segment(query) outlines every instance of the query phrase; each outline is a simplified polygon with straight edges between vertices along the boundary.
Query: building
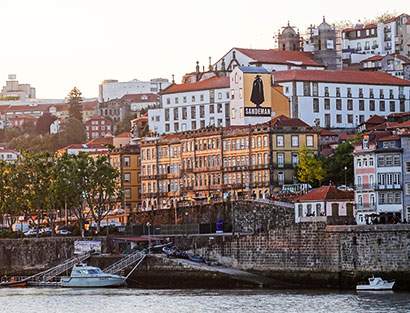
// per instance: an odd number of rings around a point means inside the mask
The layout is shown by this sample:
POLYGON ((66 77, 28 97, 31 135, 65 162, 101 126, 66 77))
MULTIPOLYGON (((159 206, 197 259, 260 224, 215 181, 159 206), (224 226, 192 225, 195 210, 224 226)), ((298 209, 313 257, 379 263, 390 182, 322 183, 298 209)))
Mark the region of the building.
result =
POLYGON ((16 79, 16 75, 14 74, 10 74, 9 76, 8 74, 8 79, 6 82, 6 86, 3 86, 2 90, 0 94, 2 100, 16 100, 25 101, 28 99, 35 99, 36 97, 36 92, 34 87, 32 87, 28 84, 19 84, 17 80, 16 79))
POLYGON ((230 90, 229 77, 212 77, 212 78, 193 83, 179 84, 173 85, 161 92, 161 108, 148 110, 148 116, 149 130, 155 134, 165 134, 188 131, 209 126, 224 127, 230 124, 230 90))
POLYGON ((89 119, 90 120, 85 121, 84 125, 86 129, 88 141, 89 140, 96 138, 103 137, 109 134, 112 134, 112 122, 109 120, 101 116, 94 116, 89 119))
POLYGON ((294 168, 299 163, 298 154, 299 150, 304 146, 314 153, 318 153, 318 140, 319 128, 311 127, 299 119, 292 119, 284 116, 280 116, 266 123, 250 126, 208 127, 190 131, 153 138, 144 138, 141 143, 142 205, 144 209, 154 209, 176 207, 181 200, 191 200, 220 199, 228 197, 237 197, 266 199, 278 188, 284 184, 295 183, 294 168))
POLYGON ((358 224, 373 223, 374 217, 383 218, 383 220, 388 220, 394 218, 399 219, 403 219, 403 199, 402 155, 401 138, 397 135, 392 135, 392 133, 387 131, 375 131, 364 135, 361 141, 355 143, 354 154, 355 191, 356 211, 356 221, 358 224))
POLYGON ((111 165, 119 170, 121 179, 121 187, 123 194, 123 203, 122 207, 125 208, 126 214, 127 216, 132 213, 136 212, 141 205, 141 175, 140 177, 141 170, 140 147, 137 145, 126 145, 119 148, 113 149, 109 154, 111 165))
POLYGON ((167 88, 171 83, 166 79, 160 78, 156 78, 149 81, 142 81, 135 79, 128 82, 120 82, 117 80, 104 80, 99 86, 99 95, 98 102, 101 103, 116 99, 121 99, 124 95, 133 94, 139 94, 158 93, 163 90, 167 88))
POLYGON ((297 117, 312 125, 316 125, 324 128, 347 129, 355 128, 373 115, 387 116, 392 113, 410 111, 410 82, 392 76, 381 72, 361 72, 343 71, 291 70, 291 71, 272 72, 273 83, 284 87, 284 95, 290 98, 291 117, 297 117))
POLYGON ((2 160, 8 162, 13 162, 17 161, 18 157, 19 157, 20 153, 14 150, 8 149, 3 148, 5 147, 0 147, 0 160, 2 160))
POLYGON ((302 43, 302 39, 299 33, 295 31, 294 27, 290 26, 290 25, 289 21, 287 26, 283 28, 282 32, 278 31, 277 39, 278 41, 278 50, 287 51, 300 51, 301 49, 302 43))
POLYGON ((103 154, 107 154, 109 150, 107 146, 99 144, 72 144, 68 146, 61 149, 60 148, 57 152, 59 156, 65 153, 69 154, 73 154, 77 155, 81 152, 88 153, 103 154))
POLYGON ((118 135, 113 138, 113 146, 116 148, 120 148, 125 147, 130 144, 131 137, 131 133, 129 132, 125 132, 118 135))
POLYGON ((410 49, 408 44, 410 40, 410 16, 406 14, 402 14, 398 16, 375 24, 364 25, 359 23, 355 28, 350 28, 342 30, 343 59, 346 64, 356 64, 372 55, 377 55, 398 54, 406 57, 410 57, 410 49))
POLYGON ((153 93, 149 93, 145 94, 127 95, 126 95, 122 98, 124 101, 128 101, 130 106, 130 110, 133 112, 140 111, 144 109, 155 108, 159 106, 160 98, 161 97, 157 94, 153 93))
POLYGON ((402 169, 403 191, 403 202, 404 218, 407 222, 410 221, 410 131, 406 131, 400 134, 401 142, 401 146, 403 150, 402 161, 402 169))
POLYGON ((6 127, 17 127, 23 130, 24 124, 31 124, 35 125, 36 124, 38 119, 37 117, 25 114, 15 114, 17 115, 9 116, 8 118, 6 127))
POLYGON ((410 64, 410 59, 397 53, 393 54, 388 54, 383 56, 381 55, 376 55, 361 61, 363 71, 377 71, 384 72, 393 76, 404 79, 410 80, 410 77, 405 75, 405 71, 407 68, 407 64, 410 64))
POLYGON ((336 186, 332 185, 328 186, 322 186, 307 193, 299 197, 295 201, 295 223, 304 222, 325 222, 328 224, 352 224, 354 221, 354 192, 350 191, 339 190, 336 186))
POLYGON ((89 119, 97 114, 97 109, 98 101, 96 100, 92 100, 90 101, 85 101, 81 102, 82 110, 82 114, 83 114, 82 118, 83 122, 85 122, 89 120, 89 119))
POLYGON ((325 17, 323 17, 323 22, 316 28, 313 26, 310 27, 310 35, 308 40, 303 46, 303 51, 313 53, 314 59, 317 62, 324 65, 328 70, 341 70, 342 66, 340 40, 337 30, 332 27, 325 21, 325 17))
POLYGON ((290 117, 290 108, 289 99, 283 93, 283 87, 279 85, 273 85, 270 72, 262 67, 245 67, 239 66, 234 69, 230 75, 230 86, 231 104, 230 125, 253 125, 263 123, 269 121, 273 117, 283 115, 290 117))
POLYGON ((295 69, 325 69, 325 65, 321 64, 314 60, 313 54, 309 52, 293 51, 283 51, 271 49, 268 50, 258 49, 232 48, 231 50, 215 63, 214 68, 215 68, 230 72, 237 66, 250 67, 262 67, 269 71, 279 71, 295 69))

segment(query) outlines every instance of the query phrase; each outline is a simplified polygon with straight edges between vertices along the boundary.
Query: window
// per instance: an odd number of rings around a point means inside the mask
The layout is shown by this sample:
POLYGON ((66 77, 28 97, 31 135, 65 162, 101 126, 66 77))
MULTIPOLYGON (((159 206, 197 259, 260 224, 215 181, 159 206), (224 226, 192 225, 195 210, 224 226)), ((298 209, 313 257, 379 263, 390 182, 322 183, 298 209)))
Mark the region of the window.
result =
POLYGON ((202 93, 200 96, 200 101, 204 101, 204 95, 202 93))
POLYGON ((243 118, 244 116, 244 111, 243 107, 241 107, 239 108, 240 114, 240 118, 243 118))
POLYGON ((222 113, 222 103, 218 103, 217 106, 217 111, 218 113, 222 113))
POLYGON ((359 88, 359 97, 362 98, 363 98, 363 89, 361 88, 359 88))
POLYGON ((187 109, 188 108, 184 107, 182 109, 182 119, 185 120, 187 119, 187 109))
POLYGON ((298 163, 298 153, 293 153, 292 156, 292 164, 294 168, 298 163))
POLYGON ((351 88, 347 88, 347 97, 352 97, 352 95, 351 88))
POLYGON ((348 114, 347 117, 348 117, 347 121, 348 119, 348 123, 352 124, 353 122, 353 115, 352 114, 348 114))
POLYGON ((130 165, 130 157, 124 157, 123 162, 124 160, 124 167, 129 167, 130 165))
POLYGON ((265 136, 263 138, 263 146, 266 147, 268 146, 268 138, 269 137, 265 136))
POLYGON ((319 113, 319 100, 318 98, 314 98, 313 101, 313 112, 318 113, 319 113))
POLYGON ((234 89, 231 89, 231 99, 233 100, 234 99, 234 95, 235 93, 234 89))
POLYGON ((167 104, 170 104, 170 98, 167 98, 166 101, 167 104))
POLYGON ((178 120, 179 117, 178 112, 178 108, 174 108, 173 112, 174 114, 174 120, 178 120))
POLYGON ((324 94, 325 92, 325 97, 329 97, 329 87, 325 87, 325 91, 324 94))
POLYGON ((360 111, 364 111, 365 109, 364 100, 359 100, 359 109, 360 111))
POLYGON ((195 96, 193 94, 192 98, 192 102, 195 102, 195 96))
POLYGON ((179 100, 177 96, 175 99, 175 104, 178 104, 179 102, 179 100))
POLYGON ((405 183, 405 193, 406 195, 410 195, 410 183, 405 183))
POLYGON ((326 98, 325 97, 324 104, 324 109, 326 110, 330 110, 330 99, 326 98))
POLYGON ((313 82, 313 96, 318 96, 318 84, 317 82, 313 82))
POLYGON ((129 173, 124 173, 124 182, 130 182, 131 180, 131 174, 129 173))
POLYGON ((312 135, 308 135, 307 137, 306 135, 306 146, 308 147, 312 147, 314 146, 314 142, 313 137, 312 135))
POLYGON ((192 121, 191 124, 191 126, 192 130, 196 130, 197 129, 197 125, 196 121, 192 121))
POLYGON ((277 165, 279 168, 283 168, 284 166, 284 154, 282 153, 277 153, 277 165))
POLYGON ((390 101, 390 110, 391 112, 395 112, 395 101, 390 101))
POLYGON ((187 97, 185 95, 183 98, 183 102, 186 103, 187 101, 187 97))
POLYGON ((196 119, 196 107, 194 106, 192 107, 191 108, 191 119, 196 119))
POLYGON ((241 87, 239 90, 239 98, 242 99, 243 97, 243 90, 241 87))
POLYGON ((310 88, 310 82, 303 82, 304 97, 305 96, 309 96, 311 95, 310 88))
POLYGON ((405 164, 405 169, 406 173, 410 173, 410 162, 408 161, 406 161, 405 164))
POLYGON ((352 111, 353 109, 353 100, 349 99, 347 101, 347 110, 352 111))
POLYGON ((298 147, 299 145, 299 136, 297 135, 292 135, 292 139, 291 143, 292 147, 298 147))
POLYGON ((371 111, 375 111, 375 101, 374 100, 370 100, 369 105, 369 110, 371 111))
POLYGON ((284 137, 281 135, 277 135, 276 138, 276 146, 279 147, 284 147, 284 137))
POLYGON ((170 118, 169 109, 165 109, 165 121, 169 121, 170 118))
POLYGON ((232 119, 235 119, 236 117, 235 112, 235 108, 232 108, 232 114, 231 112, 232 119))
POLYGON ((341 96, 340 87, 336 87, 336 97, 340 97, 341 96))
POLYGON ((175 132, 179 131, 179 125, 176 121, 176 123, 174 123, 174 130, 175 132))
POLYGON ((383 111, 385 111, 385 101, 380 101, 379 106, 379 111, 385 112, 383 111))
POLYGON ((336 110, 342 110, 342 100, 340 99, 336 99, 336 110))
POLYGON ((131 190, 129 189, 124 189, 124 197, 127 198, 131 198, 131 190))
POLYGON ((204 105, 200 105, 200 118, 204 118, 205 116, 205 109, 204 105))

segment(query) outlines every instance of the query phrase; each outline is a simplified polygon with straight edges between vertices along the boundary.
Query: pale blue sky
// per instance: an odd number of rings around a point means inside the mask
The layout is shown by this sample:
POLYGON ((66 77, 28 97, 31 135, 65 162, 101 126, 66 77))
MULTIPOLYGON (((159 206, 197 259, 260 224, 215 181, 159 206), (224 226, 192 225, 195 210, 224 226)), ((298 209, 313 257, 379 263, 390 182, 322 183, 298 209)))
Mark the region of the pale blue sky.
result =
POLYGON ((20 82, 29 83, 36 88, 38 98, 62 98, 76 85, 86 97, 98 96, 98 84, 105 79, 115 79, 126 81, 136 78, 143 80, 158 77, 171 78, 171 74, 175 74, 178 83, 184 73, 194 70, 196 60, 207 67, 209 55, 214 62, 232 47, 273 48, 274 44, 273 36, 281 26, 286 25, 288 20, 303 32, 310 23, 319 24, 324 14, 328 23, 348 19, 353 21, 372 17, 387 10, 410 14, 410 1, 350 0, 339 1, 321 0, 300 1, 248 0, 225 1, 163 0, 154 1, 120 0, 0 0, 0 27, 1 31, 0 66, 0 85, 4 85, 8 74, 15 73, 20 82))

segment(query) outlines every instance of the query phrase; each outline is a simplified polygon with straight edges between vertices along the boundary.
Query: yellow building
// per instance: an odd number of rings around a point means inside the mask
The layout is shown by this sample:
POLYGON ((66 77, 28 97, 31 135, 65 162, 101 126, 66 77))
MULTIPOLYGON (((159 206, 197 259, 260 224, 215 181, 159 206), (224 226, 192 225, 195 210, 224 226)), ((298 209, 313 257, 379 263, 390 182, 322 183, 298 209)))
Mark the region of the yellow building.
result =
POLYGON ((139 145, 128 145, 124 147, 113 149, 110 153, 110 163, 120 171, 121 177, 121 186, 123 193, 123 206, 128 214, 135 212, 141 207, 141 166, 140 149, 139 145))
POLYGON ((239 198, 256 199, 267 199, 276 189, 285 184, 292 184, 296 182, 294 169, 298 161, 298 153, 304 144, 309 149, 317 154, 319 128, 310 126, 295 117, 291 119, 284 116, 279 116, 266 123, 250 126, 234 126, 223 128, 209 127, 176 135, 167 135, 160 138, 146 139, 141 141, 142 164, 142 205, 143 209, 175 208, 181 201, 220 199, 230 196, 239 198))

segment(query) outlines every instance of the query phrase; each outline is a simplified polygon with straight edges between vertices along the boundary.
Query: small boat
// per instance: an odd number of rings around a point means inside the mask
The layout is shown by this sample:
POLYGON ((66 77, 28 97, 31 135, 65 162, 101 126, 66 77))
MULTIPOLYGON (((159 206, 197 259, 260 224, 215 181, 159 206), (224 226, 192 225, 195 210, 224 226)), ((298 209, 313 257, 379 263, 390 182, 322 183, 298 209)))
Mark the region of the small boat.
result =
POLYGON ((198 262, 205 262, 203 258, 196 256, 192 254, 188 254, 188 256, 191 261, 198 262))
POLYGON ((163 247, 162 250, 167 256, 176 256, 176 251, 173 249, 169 247, 163 247))
POLYGON ((356 290, 392 290, 395 283, 395 281, 393 281, 389 282, 379 277, 372 277, 367 280, 369 280, 369 284, 367 285, 358 285, 356 286, 356 290))
POLYGON ((82 288, 105 287, 112 287, 119 286, 125 283, 126 277, 118 275, 110 274, 103 272, 100 268, 96 267, 89 266, 86 264, 81 264, 77 265, 74 265, 70 277, 63 277, 61 280, 61 287, 77 287, 82 288))
POLYGON ((17 281, 13 279, 15 278, 13 277, 9 280, 11 281, 4 281, 0 283, 0 286, 3 287, 26 287, 28 282, 29 278, 22 279, 17 281))

